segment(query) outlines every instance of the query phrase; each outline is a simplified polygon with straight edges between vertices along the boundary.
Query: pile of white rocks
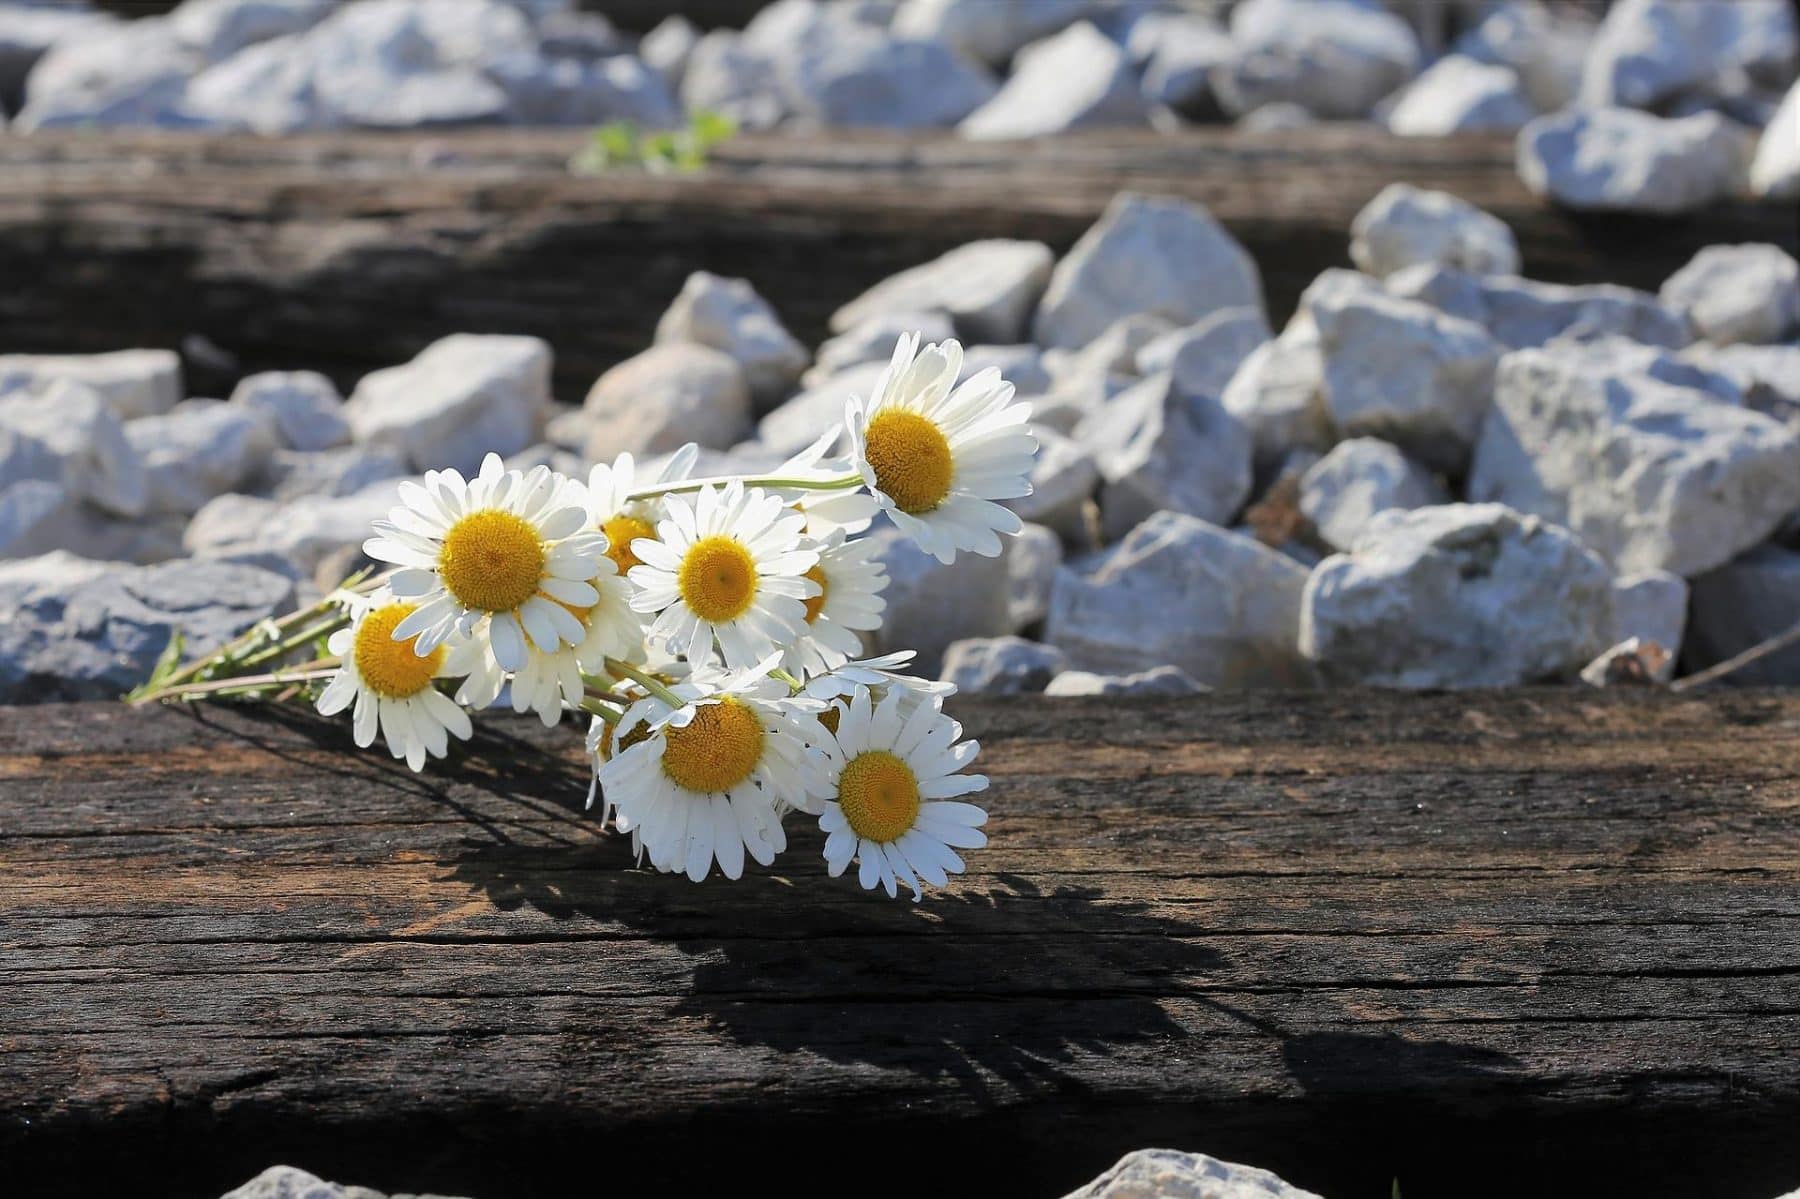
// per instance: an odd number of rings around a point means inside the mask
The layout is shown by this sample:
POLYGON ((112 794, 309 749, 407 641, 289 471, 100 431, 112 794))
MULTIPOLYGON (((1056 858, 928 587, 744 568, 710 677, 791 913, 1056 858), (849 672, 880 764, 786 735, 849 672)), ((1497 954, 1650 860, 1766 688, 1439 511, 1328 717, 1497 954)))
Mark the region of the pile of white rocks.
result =
MULTIPOLYGON (((977 241, 880 283, 836 312, 830 339, 809 352, 747 281, 694 273, 661 319, 653 346, 601 375, 578 407, 551 398, 551 347, 533 337, 457 335, 359 381, 346 401, 324 377, 303 372, 251 375, 227 399, 186 397, 176 355, 143 349, 88 357, 0 356, 0 700, 115 693, 139 679, 175 627, 200 645, 334 582, 354 566, 369 522, 393 502, 399 480, 437 466, 472 469, 486 451, 575 473, 625 451, 651 459, 693 439, 703 447, 702 473, 769 470, 841 418, 846 396, 868 393, 902 330, 964 341, 969 370, 996 365, 1033 404, 1040 446, 1032 497, 1012 502, 1027 526, 998 560, 965 555, 945 567, 890 529, 875 534, 890 577, 887 618, 871 650, 916 646, 923 665, 975 691, 1171 695, 1205 688, 1363 684, 1430 689, 1562 680, 1632 637, 1666 678, 1675 658, 1704 667, 1800 621, 1800 266, 1773 245, 1713 246, 1650 294, 1609 285, 1559 286, 1523 279, 1509 228, 1455 197, 1395 184, 1367 206, 1352 228, 1353 270, 1326 270, 1279 333, 1269 326, 1256 264, 1205 210, 1185 201, 1124 193, 1065 256, 1031 241, 977 241)), ((1800 681, 1800 654, 1789 650, 1742 672, 1744 681, 1800 681)))
POLYGON ((1520 170, 1530 186, 1571 206, 1673 211, 1745 191, 1772 197, 1800 193, 1800 35, 1790 0, 1619 0, 1610 7, 1510 0, 775 0, 740 30, 700 31, 678 14, 638 40, 567 0, 187 0, 168 16, 120 23, 65 0, 0 0, 0 103, 21 130, 96 124, 134 124, 279 132, 348 128, 424 128, 485 123, 584 125, 625 118, 652 127, 678 124, 686 110, 725 113, 746 129, 851 127, 954 128, 969 138, 1027 138, 1084 129, 1233 121, 1271 130, 1331 119, 1373 121, 1404 137, 1520 130, 1520 170))

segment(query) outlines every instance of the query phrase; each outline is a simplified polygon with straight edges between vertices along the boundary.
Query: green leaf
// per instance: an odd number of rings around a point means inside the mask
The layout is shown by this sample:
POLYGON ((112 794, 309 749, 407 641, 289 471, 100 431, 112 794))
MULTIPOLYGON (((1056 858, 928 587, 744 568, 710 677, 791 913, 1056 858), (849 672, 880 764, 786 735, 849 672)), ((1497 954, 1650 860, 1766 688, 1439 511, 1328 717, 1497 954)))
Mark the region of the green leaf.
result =
POLYGON ((168 641, 153 666, 145 682, 126 694, 125 699, 133 700, 155 689, 177 669, 181 663, 185 646, 185 640, 179 628, 173 630, 168 641))
POLYGON ((713 147, 729 139, 737 133, 737 124, 730 116, 713 110, 702 109, 693 113, 690 119, 690 131, 702 155, 713 147))

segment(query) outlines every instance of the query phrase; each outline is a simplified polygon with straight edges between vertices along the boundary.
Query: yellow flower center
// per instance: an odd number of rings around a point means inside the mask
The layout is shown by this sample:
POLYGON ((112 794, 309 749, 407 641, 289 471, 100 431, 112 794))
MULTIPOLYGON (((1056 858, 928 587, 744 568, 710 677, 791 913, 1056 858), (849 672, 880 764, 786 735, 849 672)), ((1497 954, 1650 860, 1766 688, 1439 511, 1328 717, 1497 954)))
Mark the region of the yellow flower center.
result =
POLYGON ((438 570, 451 594, 466 608, 496 612, 513 611, 535 594, 544 571, 545 552, 537 528, 520 516, 503 510, 489 509, 471 513, 458 520, 446 533, 438 560, 438 570))
POLYGON ((829 585, 822 567, 816 565, 805 573, 805 577, 818 585, 820 593, 805 600, 805 619, 808 624, 815 622, 822 611, 829 593, 829 585))
POLYGON ((710 793, 728 791, 748 778, 761 759, 766 733, 755 711, 740 701, 730 697, 699 707, 687 726, 666 728, 663 771, 678 785, 690 791, 710 793))
POLYGON ((446 648, 440 645, 421 658, 415 651, 416 637, 398 641, 393 638, 393 630, 416 609, 412 604, 393 603, 375 610, 364 617, 355 634, 352 652, 355 665, 365 685, 379 696, 396 699, 409 697, 425 690, 440 669, 446 655, 446 648))
POLYGON ((736 619, 749 608, 757 592, 758 576, 753 559, 745 546, 734 538, 722 535, 713 535, 698 540, 688 549, 680 567, 678 581, 683 600, 694 613, 706 621, 717 623, 736 619))
POLYGON ((880 843, 894 842, 914 825, 921 802, 916 776, 903 760, 886 751, 868 751, 851 760, 841 772, 838 800, 849 826, 858 836, 880 843))
POLYGON ((865 432, 865 454, 876 475, 876 485, 904 512, 915 515, 936 509, 950 492, 953 476, 953 459, 948 441, 936 424, 915 412, 890 408, 879 411, 869 422, 865 432))
POLYGON ((600 754, 603 759, 609 759, 616 753, 622 753, 637 744, 649 739, 651 733, 647 722, 639 721, 620 739, 616 751, 613 746, 614 738, 614 727, 608 724, 603 730, 600 745, 600 754))
POLYGON ((606 552, 616 565, 619 574, 624 575, 631 569, 641 564, 641 560, 632 552, 630 546, 634 540, 644 538, 655 539, 655 530, 649 521, 624 513, 620 513, 602 523, 601 530, 608 539, 609 546, 606 552))

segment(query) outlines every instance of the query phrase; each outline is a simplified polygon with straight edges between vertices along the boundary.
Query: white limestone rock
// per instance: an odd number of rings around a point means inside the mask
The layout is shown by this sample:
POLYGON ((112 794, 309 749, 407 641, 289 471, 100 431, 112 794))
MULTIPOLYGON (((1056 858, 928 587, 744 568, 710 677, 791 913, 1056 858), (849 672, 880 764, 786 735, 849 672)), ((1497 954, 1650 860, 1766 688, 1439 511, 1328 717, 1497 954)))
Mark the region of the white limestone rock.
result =
POLYGON ((1436 477, 1387 442, 1371 438, 1354 438, 1341 442, 1305 472, 1300 483, 1299 509, 1311 520, 1325 542, 1339 550, 1348 550, 1375 515, 1392 508, 1407 510, 1445 504, 1451 499, 1436 477))
POLYGON ((809 360, 806 350, 785 327, 772 307, 758 294, 748 280, 729 279, 700 270, 689 275, 679 295, 657 323, 656 343, 687 342, 719 349, 739 363, 758 411, 767 411, 791 391, 809 360))
POLYGON ((1135 359, 1136 373, 1142 377, 1169 371, 1176 386, 1188 394, 1220 397, 1249 355, 1273 336, 1260 308, 1222 309, 1187 327, 1164 333, 1140 348, 1135 359))
POLYGON ((1682 352, 1679 358, 1707 372, 1721 375, 1731 383, 1745 406, 1774 418, 1800 434, 1800 344, 1762 346, 1738 344, 1723 346, 1700 343, 1682 352))
POLYGON ((78 487, 57 477, 66 466, 53 450, 34 438, 0 429, 0 559, 23 558, 63 549, 85 558, 135 563, 154 563, 179 555, 182 517, 154 514, 138 520, 125 520, 86 501, 78 487))
POLYGON ((1662 569, 1689 577, 1717 566, 1763 540, 1800 506, 1800 437, 1767 416, 1719 402, 1708 393, 1628 370, 1608 373, 1594 356, 1553 347, 1510 353, 1498 370, 1494 402, 1485 424, 1467 486, 1471 501, 1497 501, 1568 527, 1623 573, 1662 569))
POLYGON ((350 445, 321 451, 276 450, 261 479, 269 498, 283 502, 306 496, 338 497, 352 495, 374 483, 411 474, 408 462, 394 451, 363 446, 350 445))
MULTIPOLYGON (((853 367, 872 362, 887 363, 891 358, 899 338, 908 334, 917 334, 921 344, 941 343, 956 336, 948 314, 936 310, 896 311, 883 315, 873 315, 820 345, 813 365, 802 377, 802 383, 809 387, 816 386, 833 376, 853 367)), ((965 375, 975 373, 966 369, 965 375)))
POLYGON ((222 61, 250 45, 306 31, 330 14, 337 5, 331 0, 184 0, 170 16, 170 27, 178 41, 196 51, 208 63, 222 61))
POLYGON ((241 494, 220 495, 196 512, 182 536, 183 550, 196 559, 246 559, 269 554, 293 565, 296 576, 311 576, 322 562, 366 540, 372 521, 385 518, 399 502, 398 479, 374 483, 349 497, 305 496, 285 503, 241 494))
POLYGON ((1311 316, 1302 308, 1279 337, 1256 348, 1245 359, 1223 391, 1222 405, 1251 434, 1255 464, 1260 470, 1271 466, 1295 449, 1326 450, 1337 438, 1325 400, 1325 365, 1318 329, 1311 316))
POLYGON ((1558 353, 1573 370, 1589 370, 1600 375, 1642 375, 1679 387, 1705 393, 1710 398, 1735 406, 1745 405, 1745 390, 1732 374, 1708 367, 1688 353, 1679 354, 1664 348, 1642 345, 1619 336, 1587 342, 1555 341, 1548 348, 1558 353))
MULTIPOLYGON (((274 1165, 242 1186, 226 1194, 222 1199, 388 1199, 385 1195, 365 1187, 328 1182, 297 1168, 274 1165)), ((392 1199, 454 1199, 448 1196, 395 1194, 392 1199)))
POLYGON ((1125 50, 1085 20, 1022 51, 1014 62, 1012 73, 996 93, 958 125, 959 133, 973 139, 1009 139, 1038 137, 1090 128, 1145 125, 1147 114, 1136 76, 1125 50))
POLYGON ((1312 675, 1298 648, 1300 598, 1306 582, 1306 569, 1254 540, 1184 514, 1163 512, 1151 516, 1082 572, 1067 566, 1057 573, 1044 638, 1064 651, 1074 668, 1105 674, 1123 674, 1173 664, 1205 685, 1224 687, 1305 685, 1312 675))
POLYGON ((1034 344, 1024 342, 1016 344, 965 344, 963 374, 968 377, 990 368, 999 371, 1005 380, 1014 385, 1016 395, 1022 398, 1042 395, 1051 387, 1051 379, 1042 362, 1042 352, 1034 344))
POLYGON ((507 100, 506 120, 520 124, 556 126, 588 126, 626 120, 647 129, 670 129, 682 124, 682 112, 664 76, 635 56, 621 53, 591 60, 518 52, 489 63, 483 69, 485 79, 500 88, 507 100))
POLYGON ((37 476, 67 485, 73 495, 116 515, 129 518, 143 515, 149 502, 148 485, 142 459, 127 437, 118 416, 93 388, 66 378, 52 378, 43 384, 18 378, 13 387, 0 380, 0 431, 28 439, 56 462, 55 474, 29 474, 10 464, 0 472, 0 479, 9 482, 37 476))
POLYGON ((1654 643, 1666 651, 1672 660, 1680 655, 1690 595, 1689 582, 1672 572, 1655 570, 1618 576, 1613 583, 1614 626, 1611 638, 1615 644, 1635 637, 1642 643, 1654 643))
POLYGON ((247 565, 179 560, 144 567, 97 566, 55 556, 0 569, 0 600, 10 615, 0 626, 0 702, 116 698, 143 681, 175 631, 181 631, 189 654, 205 653, 256 622, 293 607, 294 584, 282 574, 247 565))
POLYGON ((1591 48, 1582 81, 1580 101, 1591 108, 1613 105, 1644 109, 1659 107, 1683 94, 1705 89, 1735 74, 1768 83, 1789 83, 1800 47, 1793 10, 1787 0, 1733 0, 1729 3, 1682 0, 1619 0, 1607 13, 1591 48))
POLYGON ((1328 682, 1404 688, 1455 688, 1514 685, 1572 676, 1610 644, 1613 617, 1610 573, 1604 561, 1563 528, 1497 504, 1453 504, 1407 511, 1391 509, 1372 518, 1349 552, 1328 557, 1313 572, 1305 588, 1300 647, 1328 682))
POLYGON ((189 400, 160 416, 143 417, 124 424, 124 434, 144 466, 147 513, 190 515, 215 496, 244 487, 263 470, 277 446, 273 422, 267 416, 216 400, 189 400))
POLYGON ((1252 438, 1215 398, 1181 391, 1168 375, 1157 375, 1136 384, 1079 425, 1073 440, 1094 452, 1104 483, 1099 498, 1103 533, 1108 541, 1119 539, 1146 518, 1160 511, 1184 513, 1216 525, 1228 525, 1249 495, 1252 479, 1252 438))
POLYGON ((1088 343, 1125 315, 1150 312, 1176 325, 1190 325, 1218 310, 1240 308, 1264 309, 1260 278, 1251 257, 1204 208, 1184 200, 1122 193, 1110 203, 1100 219, 1056 266, 1034 320, 1034 340, 1047 347, 1077 347, 1088 343))
POLYGON ((1687 316, 1702 338, 1718 344, 1747 343, 1774 343, 1800 334, 1800 263, 1778 246, 1766 244, 1708 246, 1666 281, 1659 294, 1666 306, 1687 316))
POLYGON ((1439 60, 1408 85, 1387 112, 1386 125, 1393 134, 1408 137, 1436 137, 1479 132, 1516 132, 1538 115, 1518 74, 1509 67, 1483 63, 1454 53, 1439 60))
POLYGON ((323 375, 309 371, 290 372, 266 372, 246 377, 238 383, 230 398, 230 402, 269 417, 283 446, 291 450, 312 452, 330 449, 349 444, 352 431, 342 412, 343 400, 336 387, 323 375))
POLYGON ((1018 534, 1010 540, 1007 553, 1008 567, 1009 610, 1014 631, 1023 631, 1041 622, 1047 613, 1055 575, 1063 560, 1062 543, 1055 531, 1042 525, 1027 522, 1018 534))
POLYGON ((966 341, 1008 344, 1026 341, 1033 313, 1050 280, 1054 256, 1048 246, 1036 241, 991 239, 969 242, 931 261, 884 280, 832 313, 830 330, 842 334, 885 313, 940 310, 954 322, 958 335, 966 341))
POLYGON ((60 471, 60 462, 39 442, 0 430, 0 466, 5 468, 4 484, 0 484, 0 559, 28 558, 69 544, 73 538, 72 529, 80 519, 77 496, 54 475, 60 471))
MULTIPOLYGON (((769 32, 763 43, 773 47, 778 77, 788 109, 801 123, 823 127, 947 128, 974 114, 996 94, 997 83, 984 67, 961 56, 939 41, 892 36, 885 30, 847 18, 833 10, 824 9, 798 37, 785 38, 769 32)), ((757 25, 772 8, 753 21, 746 40, 758 42, 757 25)))
POLYGON ((939 678, 957 685, 958 693, 999 696, 1038 693, 1067 666, 1064 656, 1056 647, 1014 636, 969 638, 953 642, 945 649, 939 678))
POLYGON ((1480 326, 1442 312, 1426 304, 1389 295, 1364 275, 1331 269, 1310 286, 1300 302, 1318 329, 1324 365, 1323 399, 1336 428, 1345 436, 1375 436, 1396 444, 1430 467, 1459 470, 1473 446, 1492 395, 1493 373, 1502 348, 1480 326))
MULTIPOLYGON (((213 124, 270 134, 308 129, 440 127, 504 121, 514 114, 513 87, 527 106, 540 103, 555 89, 543 76, 552 66, 537 55, 537 33, 522 11, 499 0, 367 0, 337 7, 333 14, 304 33, 253 46, 196 76, 188 90, 185 109, 213 124)), ((568 67, 579 74, 583 65, 569 61, 568 67)))
POLYGON ((97 393, 121 420, 166 413, 184 397, 180 359, 172 350, 133 349, 93 355, 48 355, 14 354, 0 355, 0 393, 43 386, 59 379, 84 385, 97 393))
POLYGON ((714 111, 732 120, 742 130, 753 131, 774 128, 789 114, 773 59, 749 46, 740 32, 717 28, 701 37, 688 56, 680 91, 681 102, 688 111, 714 111))
POLYGON ((1120 318, 1099 335, 1078 349, 1051 348, 1043 352, 1042 361, 1056 390, 1077 389, 1097 394, 1108 400, 1144 376, 1137 362, 1142 354, 1152 343, 1178 330, 1167 318, 1154 313, 1133 313, 1120 318))
POLYGON ((204 65, 204 57, 180 41, 167 18, 150 17, 101 27, 89 33, 60 40, 36 62, 26 80, 26 102, 14 119, 14 127, 21 132, 63 127, 128 124, 181 127, 192 123, 184 105, 189 78, 204 65))
POLYGON ((591 388, 583 405, 591 428, 586 454, 593 461, 609 460, 621 452, 648 454, 669 452, 691 440, 706 448, 727 449, 747 437, 752 428, 753 408, 749 387, 739 364, 723 351, 688 342, 663 342, 607 370, 591 388))
POLYGON ((1390 184, 1359 212, 1352 225, 1351 258, 1360 270, 1380 278, 1420 264, 1432 264, 1480 275, 1518 275, 1521 261, 1515 235, 1503 221, 1449 193, 1421 189, 1405 183, 1390 184))
POLYGON ((471 477, 487 452, 508 456, 538 441, 550 406, 551 347, 541 339, 527 336, 456 334, 431 344, 409 363, 373 372, 360 380, 342 411, 356 443, 398 451, 419 471, 454 468, 471 477))
POLYGON ((1055 697, 1174 698, 1206 693, 1212 689, 1195 680, 1178 666, 1164 666, 1123 675, 1106 675, 1080 670, 1067 670, 1055 676, 1044 689, 1044 695, 1055 697))
POLYGON ((1800 81, 1789 88, 1772 118, 1761 134, 1750 170, 1749 187, 1756 195, 1771 199, 1800 199, 1800 81))
MULTIPOLYGON (((1766 543, 1694 579, 1685 658, 1688 669, 1698 670, 1730 658, 1788 630, 1800 621, 1800 552, 1766 543)), ((1791 644, 1750 664, 1728 677, 1739 685, 1792 685, 1800 683, 1800 644, 1791 644)))
POLYGON ((1325 119, 1355 119, 1367 116, 1376 103, 1413 77, 1420 65, 1421 51, 1416 35, 1402 18, 1359 0, 1246 0, 1232 9, 1230 30, 1241 53, 1214 73, 1212 81, 1227 111, 1240 116, 1274 103, 1294 103, 1325 119))
POLYGON ((882 627, 864 637, 872 653, 885 653, 909 648, 916 650, 915 673, 925 677, 936 677, 948 645, 964 638, 1007 636, 1013 629, 1009 600, 1007 552, 993 559, 972 553, 958 554, 949 566, 919 548, 913 541, 883 519, 867 535, 877 548, 874 557, 884 564, 889 578, 882 627))
POLYGON ((826 378, 790 399, 761 418, 756 427, 757 440, 765 447, 784 456, 795 454, 811 446, 827 429, 842 429, 847 401, 853 396, 868 399, 889 362, 885 360, 860 364, 826 378))
POLYGON ((1693 211, 1744 190, 1752 147, 1746 130, 1711 111, 1671 120, 1627 108, 1573 109, 1536 119, 1521 130, 1517 145, 1518 171, 1531 191, 1569 208, 1670 214, 1693 211))
POLYGON ((1087 16, 1097 7, 1094 0, 1033 0, 1029 3, 995 3, 991 0, 904 0, 893 17, 892 29, 898 36, 941 41, 958 53, 996 68, 1004 66, 1022 49, 1065 28, 1087 16))
POLYGON ((0 4, 0 106, 16 111, 22 103, 26 78, 33 67, 49 50, 60 43, 93 34, 113 23, 114 17, 83 6, 9 2, 0 4))
POLYGON ((1166 108, 1189 120, 1212 121, 1223 117, 1211 81, 1214 72, 1227 68, 1237 55, 1237 46, 1228 32, 1207 13, 1147 11, 1132 23, 1126 44, 1128 52, 1141 69, 1143 95, 1147 102, 1166 108))
POLYGON ((1316 1194, 1291 1185, 1269 1171, 1216 1159, 1200 1154, 1161 1149, 1149 1149, 1130 1152, 1105 1173, 1087 1185, 1069 1194, 1065 1199, 1321 1199, 1316 1194))
POLYGON ((1422 264, 1395 273, 1386 280, 1387 291, 1404 298, 1416 299, 1483 327, 1492 337, 1511 349, 1538 347, 1554 340, 1585 342, 1621 338, 1651 346, 1682 348, 1694 339, 1690 322, 1651 294, 1613 285, 1558 285, 1511 277, 1481 277, 1452 268, 1422 264))
POLYGON ((1579 90, 1584 64, 1598 24, 1592 14, 1577 6, 1547 6, 1535 0, 1510 0, 1490 8, 1480 22, 1457 41, 1455 51, 1481 62, 1509 67, 1517 73, 1532 104, 1540 112, 1556 111, 1570 105, 1579 90))
POLYGON ((1032 432, 1039 442, 1029 478, 1032 485, 1032 495, 1000 501, 1026 521, 1048 527, 1073 545, 1085 545, 1089 540, 1089 507, 1101 483, 1100 469, 1091 448, 1045 425, 1033 425, 1032 432))
POLYGON ((667 17, 643 37, 638 46, 638 53, 647 64, 661 73, 672 89, 680 89, 688 62, 702 35, 700 29, 684 16, 676 13, 667 17))

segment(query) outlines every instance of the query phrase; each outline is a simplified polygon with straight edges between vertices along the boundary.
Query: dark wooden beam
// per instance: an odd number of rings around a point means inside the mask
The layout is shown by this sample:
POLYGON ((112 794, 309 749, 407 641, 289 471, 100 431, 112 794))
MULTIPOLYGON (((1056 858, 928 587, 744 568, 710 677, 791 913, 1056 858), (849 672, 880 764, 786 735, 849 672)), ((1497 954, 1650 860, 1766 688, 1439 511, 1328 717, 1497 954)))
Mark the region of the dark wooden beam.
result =
MULTIPOLYGON (((1302 291, 1326 266, 1347 265, 1348 226, 1358 209, 1397 179, 1452 191, 1496 213, 1516 229, 1530 276, 1564 282, 1612 281, 1653 289, 1706 243, 1768 240, 1800 250, 1792 212, 1768 205, 1724 205, 1685 220, 1582 218, 1540 204, 1516 180, 1510 138, 1405 140, 1342 125, 1284 135, 1104 133, 1020 144, 971 143, 950 137, 839 133, 828 139, 744 137, 724 147, 707 173, 676 178, 624 173, 591 180, 565 172, 581 134, 495 130, 424 136, 353 134, 271 139, 123 132, 0 137, 0 277, 31 284, 0 289, 0 350, 96 351, 138 344, 177 347, 194 334, 233 354, 244 369, 323 368, 346 384, 453 331, 543 335, 556 347, 559 397, 576 401, 603 368, 647 346, 660 313, 694 269, 750 278, 803 340, 816 344, 833 309, 884 277, 978 237, 1034 237, 1066 251, 1121 188, 1188 196, 1207 205, 1258 259, 1274 319, 1284 320, 1302 291)), ((207 368, 205 354, 194 356, 196 388, 222 390, 233 372, 207 368)))
POLYGON ((1075 701, 959 705, 991 775, 992 847, 970 856, 973 874, 918 906, 867 894, 823 872, 819 837, 794 821, 790 854, 737 884, 652 875, 579 809, 586 782, 573 733, 501 718, 447 768, 415 777, 307 715, 75 705, 0 710, 0 1194, 42 1196, 137 1192, 212 1196, 276 1160, 384 1188, 526 1198, 624 1186, 708 1195, 777 1175, 794 1193, 1060 1195, 1132 1147, 1174 1146, 1259 1164, 1329 1196, 1450 1195, 1645 1194, 1772 1196, 1793 1184, 1800 1078, 1800 693, 1722 692, 1694 697, 1568 690, 1456 695, 1349 693, 1223 696, 1152 705, 1075 701))

